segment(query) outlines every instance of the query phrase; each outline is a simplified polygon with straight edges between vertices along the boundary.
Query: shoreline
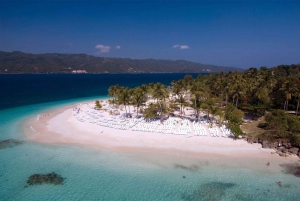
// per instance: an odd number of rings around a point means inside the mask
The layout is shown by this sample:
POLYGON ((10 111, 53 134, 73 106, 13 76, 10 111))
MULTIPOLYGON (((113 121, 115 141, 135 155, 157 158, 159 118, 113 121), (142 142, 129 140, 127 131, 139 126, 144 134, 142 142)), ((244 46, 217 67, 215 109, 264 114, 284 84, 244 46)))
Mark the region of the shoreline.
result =
MULTIPOLYGON (((186 161, 193 160, 209 161, 221 165, 235 166, 237 164, 246 168, 250 165, 254 166, 259 165, 259 168, 265 168, 267 162, 270 162, 278 167, 282 163, 294 163, 299 160, 297 156, 281 157, 276 154, 270 154, 275 151, 271 149, 263 149, 260 144, 256 143, 251 144, 243 139, 237 140, 223 137, 201 136, 185 137, 181 135, 164 134, 160 133, 126 130, 122 130, 101 126, 87 122, 80 122, 75 118, 73 108, 80 104, 73 104, 71 105, 48 111, 38 116, 30 117, 23 125, 24 136, 27 140, 39 143, 86 147, 94 149, 111 151, 121 153, 127 153, 135 156, 138 160, 164 164, 168 161, 173 161, 169 158, 179 158, 186 161), (254 159, 257 161, 255 165, 250 162, 254 159), (167 159, 161 162, 161 158, 167 159)), ((85 102, 80 105, 84 113, 87 110, 89 102, 85 102)), ((104 116, 109 117, 108 113, 104 112, 104 116)), ((108 99, 100 99, 105 102, 108 99)))

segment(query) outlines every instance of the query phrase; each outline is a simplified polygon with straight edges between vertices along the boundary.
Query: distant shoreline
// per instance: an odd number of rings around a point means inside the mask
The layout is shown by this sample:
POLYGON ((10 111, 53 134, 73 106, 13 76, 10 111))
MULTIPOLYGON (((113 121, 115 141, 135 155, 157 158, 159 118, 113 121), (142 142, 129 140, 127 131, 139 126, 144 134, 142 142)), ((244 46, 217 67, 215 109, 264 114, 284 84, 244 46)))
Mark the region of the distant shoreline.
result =
POLYGON ((100 74, 102 75, 109 74, 113 75, 118 74, 124 74, 128 75, 133 74, 214 74, 218 72, 213 72, 209 73, 205 72, 206 73, 200 72, 166 72, 148 72, 150 73, 146 72, 148 73, 0 73, 0 75, 58 75, 56 74, 61 75, 95 75, 100 74))
POLYGON ((9 72, 16 73, 72 73, 72 71, 79 71, 79 73, 134 73, 174 73, 172 72, 181 73, 203 73, 211 73, 235 71, 245 71, 241 68, 221 66, 208 64, 204 64, 197 62, 182 60, 152 59, 136 59, 124 58, 104 57, 100 57, 84 54, 66 54, 56 53, 36 54, 26 53, 18 51, 10 52, 6 52, 0 51, 0 73, 5 73, 9 72))

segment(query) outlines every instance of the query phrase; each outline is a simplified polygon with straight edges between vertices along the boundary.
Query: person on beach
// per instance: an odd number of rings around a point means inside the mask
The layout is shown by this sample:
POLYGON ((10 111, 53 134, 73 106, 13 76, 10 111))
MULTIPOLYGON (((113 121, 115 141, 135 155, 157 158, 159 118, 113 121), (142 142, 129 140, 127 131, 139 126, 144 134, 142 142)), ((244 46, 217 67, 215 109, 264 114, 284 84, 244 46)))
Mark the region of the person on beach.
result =
POLYGON ((269 162, 265 165, 270 166, 270 162, 269 162))

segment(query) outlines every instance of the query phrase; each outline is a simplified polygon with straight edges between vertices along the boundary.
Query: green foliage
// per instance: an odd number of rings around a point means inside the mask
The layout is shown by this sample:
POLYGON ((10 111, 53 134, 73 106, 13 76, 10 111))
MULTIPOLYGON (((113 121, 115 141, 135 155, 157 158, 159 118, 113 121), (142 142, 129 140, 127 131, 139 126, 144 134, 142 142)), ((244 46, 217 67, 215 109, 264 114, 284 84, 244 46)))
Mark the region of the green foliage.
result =
POLYGON ((295 145, 300 146, 300 133, 296 133, 290 136, 290 141, 295 145))
POLYGON ((143 114, 144 118, 154 118, 158 117, 158 115, 160 108, 158 104, 150 103, 152 104, 148 104, 150 105, 145 109, 143 114))
POLYGON ((280 131, 284 131, 288 129, 289 125, 288 127, 287 114, 282 110, 275 110, 270 113, 269 113, 265 116, 265 120, 267 123, 267 128, 268 130, 272 129, 280 131))
POLYGON ((183 106, 186 106, 187 105, 187 101, 186 100, 183 96, 184 95, 180 94, 179 97, 174 101, 180 105, 180 113, 184 112, 183 111, 183 106))
POLYGON ((117 92, 117 100, 119 104, 123 104, 125 108, 127 114, 127 106, 131 104, 131 98, 133 90, 127 87, 126 88, 122 87, 120 87, 117 92))
POLYGON ((98 100, 96 100, 95 103, 95 108, 100 109, 102 108, 102 106, 98 100))
POLYGON ((298 117, 296 116, 287 114, 288 132, 289 131, 295 133, 300 133, 300 121, 298 117))
POLYGON ((233 122, 229 122, 227 125, 227 126, 231 131, 235 137, 236 138, 241 135, 241 136, 244 135, 244 134, 241 129, 239 124, 233 122))
POLYGON ((265 118, 267 124, 266 129, 268 130, 269 138, 276 138, 274 139, 284 138, 288 139, 293 143, 298 145, 299 147, 300 143, 300 121, 298 117, 290 114, 285 113, 283 110, 275 110, 270 113, 267 114, 265 118))
POLYGON ((140 106, 144 105, 147 100, 146 94, 146 90, 145 92, 142 87, 137 87, 133 89, 133 93, 131 98, 132 102, 132 104, 136 106, 137 108, 137 115, 140 107, 140 106))
POLYGON ((242 123, 242 119, 244 116, 244 112, 240 110, 235 108, 233 105, 230 104, 226 106, 225 111, 225 119, 229 121, 229 122, 227 125, 227 127, 231 129, 231 131, 235 137, 238 137, 240 135, 244 135, 244 134, 241 129, 240 126, 242 123))
POLYGON ((244 116, 244 112, 240 110, 235 108, 233 105, 230 104, 226 106, 225 111, 225 117, 229 122, 239 125, 243 124, 242 123, 242 119, 244 116))

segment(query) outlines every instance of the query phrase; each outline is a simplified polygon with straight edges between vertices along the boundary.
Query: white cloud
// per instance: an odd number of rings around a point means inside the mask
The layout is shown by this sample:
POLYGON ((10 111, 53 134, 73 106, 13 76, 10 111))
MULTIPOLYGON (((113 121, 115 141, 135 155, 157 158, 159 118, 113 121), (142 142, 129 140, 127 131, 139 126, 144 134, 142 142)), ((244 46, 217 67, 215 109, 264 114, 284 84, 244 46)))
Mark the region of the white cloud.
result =
POLYGON ((180 49, 190 49, 190 47, 186 45, 182 45, 181 47, 180 45, 180 49))
POLYGON ((121 46, 116 46, 116 49, 121 49, 121 46))
POLYGON ((190 49, 190 47, 186 45, 173 45, 173 48, 179 48, 183 50, 188 49, 190 49))
POLYGON ((95 46, 96 49, 100 49, 101 54, 102 53, 106 53, 110 51, 111 47, 109 46, 105 46, 101 44, 95 46))

